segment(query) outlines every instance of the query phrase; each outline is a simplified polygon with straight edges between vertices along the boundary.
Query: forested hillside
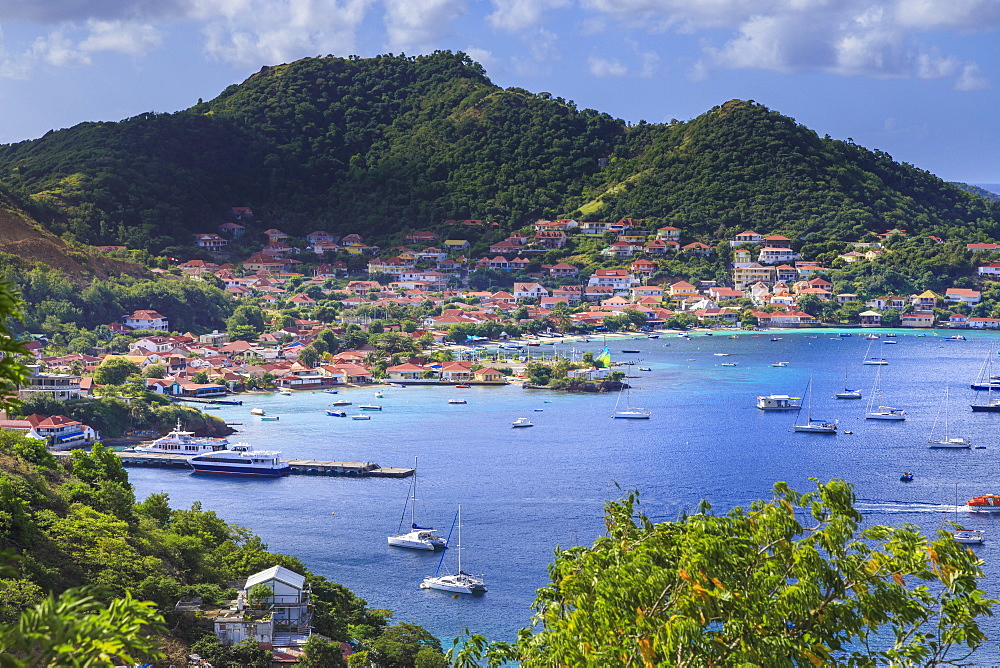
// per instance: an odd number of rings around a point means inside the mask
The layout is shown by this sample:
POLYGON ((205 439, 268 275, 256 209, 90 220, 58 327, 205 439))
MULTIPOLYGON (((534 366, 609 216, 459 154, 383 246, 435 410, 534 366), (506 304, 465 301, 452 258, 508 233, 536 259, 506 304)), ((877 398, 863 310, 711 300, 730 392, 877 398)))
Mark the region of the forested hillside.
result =
POLYGON ((241 84, 230 86, 216 98, 175 114, 145 114, 119 122, 86 123, 30 141, 0 147, 0 180, 32 200, 38 217, 50 230, 92 244, 120 244, 157 253, 191 245, 191 233, 212 231, 232 206, 251 206, 262 220, 297 237, 318 229, 384 239, 402 229, 424 227, 450 217, 495 220, 508 230, 539 218, 570 216, 583 220, 642 218, 677 226, 707 242, 743 227, 795 235, 809 242, 853 238, 895 227, 917 232, 974 239, 997 234, 1000 205, 963 191, 914 166, 896 163, 885 153, 826 138, 759 104, 734 100, 687 122, 629 125, 597 111, 577 109, 573 102, 492 84, 481 67, 462 53, 439 52, 421 57, 311 58, 263 69, 241 84))

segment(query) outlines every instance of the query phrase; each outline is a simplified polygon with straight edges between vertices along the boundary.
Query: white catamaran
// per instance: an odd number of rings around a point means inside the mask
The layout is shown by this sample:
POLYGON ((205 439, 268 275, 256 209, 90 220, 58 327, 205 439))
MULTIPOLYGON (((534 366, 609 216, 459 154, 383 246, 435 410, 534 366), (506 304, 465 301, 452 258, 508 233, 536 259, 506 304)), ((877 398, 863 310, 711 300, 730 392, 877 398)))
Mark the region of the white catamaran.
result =
MULTIPOLYGON (((447 547, 446 539, 438 535, 434 528, 418 526, 416 519, 415 505, 417 500, 416 493, 416 469, 417 461, 415 457, 413 478, 411 482, 411 494, 408 500, 410 508, 410 531, 387 537, 388 544, 392 546, 423 550, 429 550, 442 549, 447 547)), ((403 518, 405 516, 406 504, 404 504, 403 518)), ((403 521, 401 517, 400 526, 401 531, 403 521)))
MULTIPOLYGON (((424 580, 419 586, 424 589, 434 589, 448 592, 470 594, 481 594, 487 591, 483 577, 466 573, 462 570, 461 553, 461 506, 459 506, 457 514, 458 534, 456 549, 458 556, 457 572, 453 574, 428 576, 424 580)), ((438 565, 438 572, 444 559, 443 553, 438 565)))

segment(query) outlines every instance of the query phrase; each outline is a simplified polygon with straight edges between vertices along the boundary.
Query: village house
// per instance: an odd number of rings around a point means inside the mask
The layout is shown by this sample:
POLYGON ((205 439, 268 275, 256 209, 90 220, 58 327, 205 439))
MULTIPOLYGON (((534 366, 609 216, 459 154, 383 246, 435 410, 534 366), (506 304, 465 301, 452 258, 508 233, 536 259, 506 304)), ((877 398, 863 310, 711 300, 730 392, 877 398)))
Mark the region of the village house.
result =
POLYGON ((407 243, 426 244, 434 243, 439 237, 439 235, 433 232, 425 230, 416 231, 407 233, 405 240, 407 243))
POLYGON ((210 252, 220 252, 225 249, 228 241, 216 233, 206 233, 204 234, 194 234, 195 245, 210 252))
POLYGON ((67 401, 78 399, 81 395, 81 377, 76 375, 51 373, 41 371, 41 366, 37 364, 27 364, 26 367, 29 373, 24 382, 18 386, 17 395, 20 400, 27 401, 41 394, 45 394, 57 401, 67 401))
POLYGON ((179 264, 178 267, 183 274, 194 277, 199 277, 206 272, 210 273, 219 269, 218 265, 198 259, 179 264))
POLYGON ((529 298, 541 299, 541 297, 550 296, 549 290, 543 286, 537 283, 515 283, 512 292, 515 298, 519 300, 529 298))
POLYGON ((746 230, 738 234, 729 242, 732 247, 735 247, 744 244, 752 244, 761 243, 763 237, 759 234, 751 230, 746 230))
POLYGON ((268 238, 268 243, 277 243, 286 241, 290 237, 287 234, 277 229, 272 228, 264 231, 264 233, 268 238))
POLYGON ((643 245, 643 250, 646 254, 663 255, 670 251, 676 251, 678 247, 678 243, 674 241, 650 240, 643 245))
POLYGON ((628 229, 628 225, 620 221, 618 222, 584 222, 580 223, 579 227, 581 234, 592 236, 598 236, 602 235, 606 232, 613 232, 620 233, 628 229))
POLYGON ((743 268, 753 263, 751 250, 744 248, 737 248, 732 251, 733 260, 731 265, 734 269, 739 268, 743 268))
POLYGON ((929 328, 934 326, 934 316, 932 312, 915 311, 914 312, 901 314, 901 327, 929 328))
POLYGON ((950 303, 961 303, 973 305, 981 302, 981 295, 980 291, 970 289, 956 288, 952 287, 947 289, 944 296, 944 301, 950 303))
POLYGON ((715 248, 706 244, 699 242, 693 242, 681 247, 681 251, 687 253, 700 256, 710 256, 715 252, 715 248))
POLYGON ((547 249, 559 249, 564 247, 567 242, 567 236, 565 231, 555 230, 537 232, 534 240, 537 245, 547 249))
POLYGON ((677 302, 698 294, 697 289, 691 283, 684 281, 679 281, 670 285, 669 290, 670 299, 677 302))
POLYGON ((657 239, 664 241, 668 241, 679 242, 681 229, 670 226, 666 226, 657 229, 656 234, 657 239))
POLYGON ((775 271, 773 267, 765 267, 755 262, 745 267, 735 268, 733 273, 734 277, 734 287, 738 290, 743 290, 748 286, 758 282, 770 284, 774 282, 775 278, 775 271))
POLYGON ((35 415, 28 415, 24 421, 30 424, 32 428, 25 432, 28 437, 46 441, 50 448, 57 450, 66 450, 92 443, 99 438, 99 434, 91 427, 73 419, 60 415, 47 416, 35 415))
POLYGON ((785 262, 794 261, 800 258, 800 255, 791 249, 791 239, 780 235, 772 235, 764 238, 764 245, 761 249, 757 261, 764 264, 777 264, 785 262))
POLYGON ((640 282, 625 269, 597 269, 591 276, 588 282, 589 286, 602 287, 611 287, 617 293, 627 294, 627 291, 634 285, 640 282))
POLYGON ((213 622, 215 634, 224 645, 233 645, 248 640, 273 649, 302 649, 312 632, 313 603, 311 596, 311 587, 306 583, 305 577, 278 565, 251 575, 240 589, 237 598, 227 609, 217 610, 212 615, 206 614, 213 622))
POLYGON ((578 268, 565 262, 561 262, 554 265, 542 265, 542 269, 548 273, 552 278, 569 278, 577 275, 578 271, 578 268))
POLYGON ((1000 275, 1000 263, 992 263, 978 267, 977 272, 979 275, 983 275, 996 276, 1000 275))
POLYGON ((233 239, 239 238, 245 234, 246 230, 244 226, 234 222, 229 221, 218 225, 216 229, 221 234, 227 235, 233 239))
POLYGON ((712 299, 717 302, 725 301, 742 298, 744 296, 742 291, 733 288, 722 286, 714 286, 707 289, 707 295, 712 299))
POLYGON ((881 326, 881 312, 870 310, 859 313, 859 320, 862 327, 876 327, 881 326))
POLYGON ((464 250, 470 247, 470 243, 466 240, 454 240, 450 239, 443 242, 444 248, 450 252, 454 252, 464 250))
POLYGON ((975 317, 970 317, 968 320, 968 328, 985 329, 1000 329, 1000 319, 995 318, 975 317))
POLYGON ((657 267, 655 263, 646 259, 640 259, 631 263, 630 267, 630 271, 644 278, 650 277, 657 267))
POLYGON ((976 243, 970 243, 966 245, 966 249, 973 253, 988 252, 1000 250, 1000 244, 989 242, 978 242, 976 243))
POLYGON ((164 316, 153 310, 138 310, 129 315, 122 317, 122 324, 136 330, 169 330, 169 322, 164 316))

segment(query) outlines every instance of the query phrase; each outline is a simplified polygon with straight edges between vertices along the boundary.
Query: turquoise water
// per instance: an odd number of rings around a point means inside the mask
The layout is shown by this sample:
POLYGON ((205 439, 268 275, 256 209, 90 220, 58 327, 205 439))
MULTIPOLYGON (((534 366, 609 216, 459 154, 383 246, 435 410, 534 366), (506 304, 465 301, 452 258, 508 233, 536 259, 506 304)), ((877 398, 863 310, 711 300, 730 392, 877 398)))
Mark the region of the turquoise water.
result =
MULTIPOLYGON (((410 480, 332 478, 297 476, 274 480, 195 475, 180 471, 129 469, 139 497, 167 491, 175 508, 199 501, 228 521, 254 529, 273 550, 298 556, 314 571, 352 589, 375 607, 393 608, 396 621, 415 621, 449 642, 465 628, 506 640, 529 621, 535 589, 545 584, 554 547, 588 544, 603 533, 603 503, 620 495, 618 487, 639 489, 644 512, 655 520, 670 520, 707 498, 718 512, 766 496, 777 479, 807 490, 809 477, 845 479, 855 483, 859 506, 871 523, 914 523, 931 532, 954 518, 956 483, 960 505, 971 496, 1000 492, 996 471, 998 414, 970 412, 970 387, 995 336, 967 332, 968 342, 945 342, 942 336, 915 337, 912 330, 898 330, 897 346, 873 342, 869 355, 890 360, 882 369, 882 404, 905 408, 910 417, 900 424, 862 419, 877 367, 861 365, 870 343, 857 333, 846 339, 827 329, 729 339, 720 335, 607 342, 615 360, 638 362, 628 369, 633 404, 653 411, 650 421, 611 420, 617 395, 571 395, 511 386, 462 388, 382 387, 383 398, 375 399, 373 388, 343 390, 336 397, 322 393, 250 396, 242 405, 213 412, 227 421, 243 422, 233 440, 246 440, 258 448, 281 449, 285 458, 376 462, 384 466, 411 466, 419 456, 418 522, 447 531, 459 502, 463 509, 463 569, 484 576, 490 591, 482 597, 454 597, 417 587, 437 566, 438 555, 387 547, 386 536, 397 531, 410 480), (803 396, 813 376, 813 417, 839 420, 845 435, 793 434, 796 413, 766 413, 755 409, 756 395, 778 393, 803 396), (947 385, 950 389, 951 435, 969 436, 979 450, 929 450, 926 443, 947 385), (324 410, 335 398, 351 399, 350 416, 362 402, 384 406, 367 422, 326 416, 324 410), (844 385, 845 367, 851 388, 862 388, 865 400, 834 400, 844 385), (262 423, 247 412, 258 405, 281 420, 262 423), (533 429, 511 429, 510 423, 520 416, 533 420, 533 429), (897 480, 904 469, 917 476, 909 485, 897 480), (468 405, 449 405, 452 397, 466 398, 468 405), (785 369, 769 366, 775 361, 789 361, 785 369)), ((1000 597, 1000 518, 962 514, 961 521, 970 528, 988 529, 990 542, 975 549, 986 559, 987 589, 1000 597)), ((559 345, 598 352, 601 342, 559 345)), ((455 554, 447 554, 444 567, 454 566, 455 554)), ((1000 638, 1000 621, 989 627, 1000 638)))

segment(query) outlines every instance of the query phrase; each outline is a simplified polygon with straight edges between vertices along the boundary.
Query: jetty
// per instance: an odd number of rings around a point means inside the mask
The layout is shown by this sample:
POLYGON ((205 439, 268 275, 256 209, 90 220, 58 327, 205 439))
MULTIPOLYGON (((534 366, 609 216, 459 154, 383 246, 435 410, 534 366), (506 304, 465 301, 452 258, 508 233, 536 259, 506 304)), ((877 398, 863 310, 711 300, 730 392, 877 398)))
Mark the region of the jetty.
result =
MULTIPOLYGON (((376 463, 368 462, 352 462, 305 460, 283 460, 289 462, 291 474, 324 476, 347 477, 404 478, 414 475, 414 468, 402 468, 382 467, 376 463)), ((157 468, 190 468, 187 456, 177 454, 118 451, 114 453, 121 459, 123 466, 157 468)), ((52 452, 58 458, 71 456, 69 451, 52 452)))

